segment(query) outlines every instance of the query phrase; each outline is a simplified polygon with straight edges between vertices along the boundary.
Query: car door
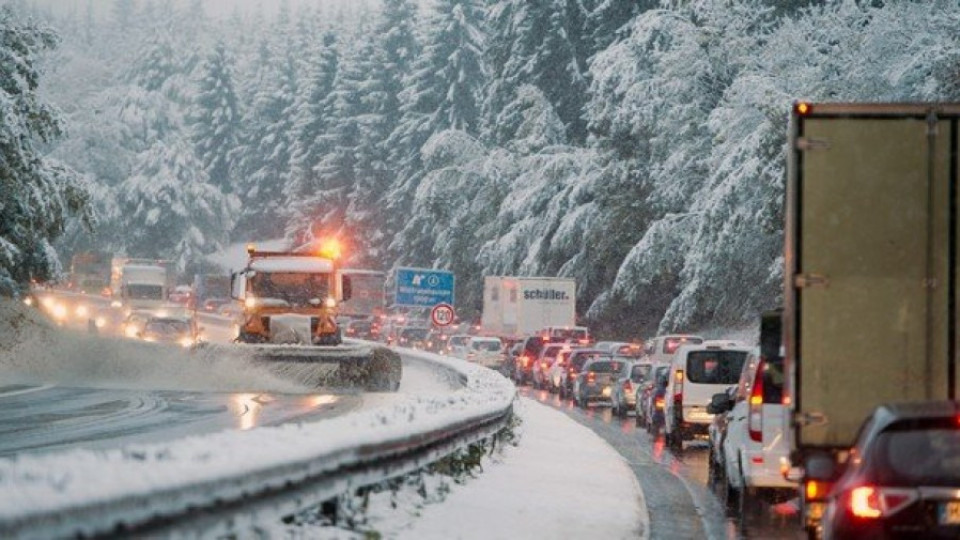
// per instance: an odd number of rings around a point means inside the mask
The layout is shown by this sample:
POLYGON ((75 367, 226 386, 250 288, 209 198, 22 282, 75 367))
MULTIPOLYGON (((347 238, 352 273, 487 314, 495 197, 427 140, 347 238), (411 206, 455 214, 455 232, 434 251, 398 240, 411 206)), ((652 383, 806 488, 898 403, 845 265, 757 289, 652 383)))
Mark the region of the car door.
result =
POLYGON ((741 485, 739 462, 739 456, 746 451, 746 445, 749 439, 748 434, 747 418, 749 406, 748 398, 760 361, 759 355, 750 352, 742 369, 740 378, 737 384, 734 407, 729 411, 726 433, 722 444, 724 459, 724 465, 728 478, 734 478, 734 485, 741 485))

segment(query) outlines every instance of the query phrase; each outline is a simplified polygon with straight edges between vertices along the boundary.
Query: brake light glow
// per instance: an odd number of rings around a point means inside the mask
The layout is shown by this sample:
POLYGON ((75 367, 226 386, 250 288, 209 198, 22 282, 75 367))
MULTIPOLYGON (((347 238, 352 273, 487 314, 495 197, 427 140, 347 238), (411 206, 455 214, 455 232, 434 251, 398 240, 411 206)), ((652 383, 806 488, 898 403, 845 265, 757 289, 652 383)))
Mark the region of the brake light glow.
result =
POLYGON ((880 503, 880 495, 874 487, 864 486, 853 489, 850 494, 850 509, 853 515, 860 518, 873 519, 881 517, 883 514, 880 503))
POLYGON ((763 373, 766 368, 766 363, 762 358, 757 368, 749 400, 748 425, 748 430, 751 441, 763 443, 763 417, 762 413, 763 399, 763 373))
POLYGON ((659 410, 663 410, 665 405, 664 398, 661 396, 655 398, 655 408, 659 410))
POLYGON ((674 401, 679 402, 682 400, 683 390, 683 386, 684 374, 683 370, 676 370, 675 373, 674 398, 674 401))
POLYGON ((630 380, 626 380, 623 386, 624 392, 628 393, 632 392, 632 384, 630 380))
POLYGON ((593 372, 589 372, 587 375, 587 382, 590 383, 594 383, 596 378, 596 374, 593 372))
POLYGON ((815 480, 807 480, 805 487, 805 493, 807 501, 823 500, 827 495, 832 487, 832 483, 815 480))

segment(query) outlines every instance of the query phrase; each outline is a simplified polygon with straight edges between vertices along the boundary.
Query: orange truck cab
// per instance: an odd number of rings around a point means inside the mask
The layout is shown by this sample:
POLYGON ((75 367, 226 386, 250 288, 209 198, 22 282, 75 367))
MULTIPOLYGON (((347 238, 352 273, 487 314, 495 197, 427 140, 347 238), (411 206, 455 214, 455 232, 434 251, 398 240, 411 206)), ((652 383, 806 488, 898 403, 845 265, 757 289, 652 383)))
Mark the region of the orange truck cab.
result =
POLYGON ((252 246, 248 246, 249 259, 246 268, 231 275, 231 296, 242 305, 243 313, 236 341, 244 343, 292 343, 322 345, 339 345, 342 341, 341 330, 336 320, 340 303, 351 298, 350 278, 342 275, 338 266, 339 250, 323 250, 319 253, 281 252, 258 251, 252 246))

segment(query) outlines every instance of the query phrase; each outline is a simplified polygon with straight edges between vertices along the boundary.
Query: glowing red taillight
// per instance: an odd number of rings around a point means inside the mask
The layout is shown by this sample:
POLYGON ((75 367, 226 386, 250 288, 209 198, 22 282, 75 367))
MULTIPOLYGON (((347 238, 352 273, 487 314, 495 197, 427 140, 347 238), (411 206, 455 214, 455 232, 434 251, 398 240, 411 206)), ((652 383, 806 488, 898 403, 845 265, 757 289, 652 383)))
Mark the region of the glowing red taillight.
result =
POLYGON ((883 513, 880 504, 880 496, 878 492, 874 487, 864 486, 853 489, 850 493, 850 510, 853 515, 860 518, 874 519, 881 517, 883 513))
POLYGON ((665 405, 665 401, 663 397, 661 396, 655 398, 655 408, 659 410, 663 410, 665 405))
POLYGON ((870 486, 863 486, 852 489, 848 494, 847 499, 850 512, 853 516, 864 519, 875 519, 891 515, 905 508, 915 501, 919 499, 919 493, 916 489, 904 488, 885 488, 870 486))
POLYGON ((749 436, 752 441, 762 443, 763 439, 763 422, 762 409, 764 400, 763 397, 763 373, 766 368, 766 362, 761 359, 757 369, 749 400, 748 425, 749 436))
POLYGON ((628 380, 624 382, 623 388, 624 392, 629 393, 633 390, 631 381, 629 380, 628 380))
POLYGON ((594 383, 596 379, 596 374, 593 372, 589 372, 587 375, 587 382, 590 383, 594 383))

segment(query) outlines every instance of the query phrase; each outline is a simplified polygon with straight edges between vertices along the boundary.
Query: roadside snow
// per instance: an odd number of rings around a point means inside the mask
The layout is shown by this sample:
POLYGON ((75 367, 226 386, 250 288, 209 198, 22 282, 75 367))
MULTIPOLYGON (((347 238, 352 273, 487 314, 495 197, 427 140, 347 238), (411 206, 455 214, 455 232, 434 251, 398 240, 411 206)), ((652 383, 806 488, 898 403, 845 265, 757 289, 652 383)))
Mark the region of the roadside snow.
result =
POLYGON ((518 409, 523 420, 520 446, 507 448, 498 462, 491 463, 480 476, 461 486, 454 486, 446 501, 441 504, 425 507, 422 518, 403 531, 382 531, 386 536, 411 539, 580 538, 602 537, 611 539, 647 537, 648 517, 644 495, 633 472, 618 453, 589 429, 574 422, 564 415, 532 400, 523 398, 518 409))

